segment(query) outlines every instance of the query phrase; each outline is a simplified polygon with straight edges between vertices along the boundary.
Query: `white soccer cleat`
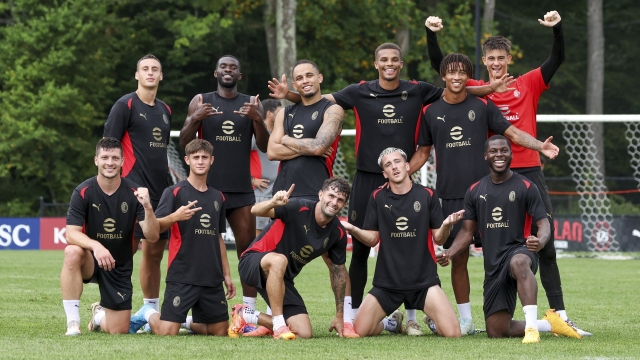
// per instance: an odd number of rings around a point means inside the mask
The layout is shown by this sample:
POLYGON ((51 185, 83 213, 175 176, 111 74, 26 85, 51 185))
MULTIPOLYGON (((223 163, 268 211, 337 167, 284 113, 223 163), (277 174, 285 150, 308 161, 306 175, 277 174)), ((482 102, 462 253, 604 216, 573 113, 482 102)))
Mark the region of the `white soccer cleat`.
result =
POLYGON ((410 336, 423 336, 424 334, 421 330, 419 325, 413 320, 409 320, 406 325, 405 329, 405 333, 410 336))
POLYGON ((91 331, 99 332, 100 330, 100 326, 96 324, 95 323, 95 317, 96 313, 103 310, 103 307, 99 305, 101 304, 98 302, 96 302, 91 305, 91 319, 88 325, 88 330, 91 331))
POLYGON ((586 336, 592 336, 593 334, 589 332, 579 329, 575 323, 569 319, 568 319, 564 321, 576 331, 579 335, 583 337, 586 336))
POLYGON ((475 335, 476 331, 472 319, 460 319, 460 324, 461 334, 464 335, 475 335))
POLYGON ((81 334, 80 327, 80 323, 76 321, 70 321, 67 325, 67 330, 65 334, 67 336, 76 336, 81 334))
POLYGON ((394 321, 396 322, 396 326, 395 331, 391 330, 390 332, 401 334, 403 333, 403 328, 402 326, 404 314, 399 310, 395 310, 388 318, 389 320, 394 321))

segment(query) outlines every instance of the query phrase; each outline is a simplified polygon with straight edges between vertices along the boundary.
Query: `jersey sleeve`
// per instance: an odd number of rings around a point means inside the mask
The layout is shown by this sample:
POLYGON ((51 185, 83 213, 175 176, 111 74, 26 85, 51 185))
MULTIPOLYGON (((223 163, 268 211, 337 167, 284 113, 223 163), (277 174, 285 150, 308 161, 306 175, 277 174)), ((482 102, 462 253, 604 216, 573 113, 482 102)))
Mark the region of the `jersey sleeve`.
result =
POLYGON ((472 190, 468 189, 465 195, 464 202, 464 206, 465 214, 464 212, 463 220, 467 220, 478 221, 477 217, 476 206, 476 202, 474 198, 474 194, 472 190))
POLYGON ((427 115, 428 107, 423 111, 422 118, 420 125, 418 144, 420 146, 432 146, 433 142, 432 135, 428 120, 428 113, 427 115))
POLYGON ((156 218, 162 218, 167 216, 171 214, 176 210, 174 207, 175 200, 175 196, 173 193, 172 188, 169 187, 164 190, 155 212, 156 218))
POLYGON ((540 68, 536 68, 520 76, 517 80, 522 83, 522 85, 536 97, 540 97, 545 90, 549 89, 550 85, 545 84, 544 81, 541 70, 540 68))
POLYGON ((104 127, 103 137, 112 137, 117 139, 122 140, 127 129, 129 124, 130 110, 124 101, 117 101, 112 107, 104 127))
MULTIPOLYGON (((429 212, 429 224, 431 229, 436 229, 441 227, 444 220, 444 216, 443 211, 441 207, 439 199, 436 193, 431 190, 432 195, 430 195, 429 212)), ((446 214, 447 216, 451 214, 446 214)))
POLYGON ((423 105, 430 104, 442 97, 444 89, 435 86, 429 83, 420 81, 418 82, 420 89, 421 97, 423 105))
POLYGON ((358 94, 359 84, 352 84, 339 91, 332 94, 337 104, 346 110, 352 109, 355 105, 355 102, 358 94))
POLYGON ((84 200, 80 194, 80 191, 76 188, 73 192, 70 201, 66 221, 66 225, 80 226, 84 226, 86 217, 86 208, 84 200))
POLYGON ((547 213, 541 198, 539 190, 535 184, 531 183, 527 191, 527 212, 536 222, 542 219, 547 217, 547 213))
POLYGON ((145 220, 145 210, 143 205, 139 202, 135 196, 134 195, 136 209, 136 213, 137 221, 140 222, 145 220))
POLYGON ((219 214, 220 214, 219 219, 219 226, 218 224, 219 233, 226 233, 226 199, 222 197, 221 204, 219 214))
POLYGON ((365 218, 363 225, 363 230, 368 230, 379 231, 378 217, 377 212, 377 205, 376 200, 372 194, 370 197, 365 218))
POLYGON ((487 100, 488 124, 489 129, 494 133, 499 134, 503 134, 512 124, 504 117, 502 113, 497 107, 491 100, 487 100))
POLYGON ((275 216, 274 218, 282 220, 285 224, 289 222, 292 214, 294 214, 297 208, 301 205, 299 201, 295 199, 291 199, 286 205, 274 208, 275 216))
POLYGON ((333 231, 332 236, 340 237, 336 240, 338 241, 334 241, 333 245, 328 251, 328 256, 331 261, 334 265, 342 265, 346 263, 346 255, 347 235, 346 231, 341 225, 337 225, 337 231, 333 231))

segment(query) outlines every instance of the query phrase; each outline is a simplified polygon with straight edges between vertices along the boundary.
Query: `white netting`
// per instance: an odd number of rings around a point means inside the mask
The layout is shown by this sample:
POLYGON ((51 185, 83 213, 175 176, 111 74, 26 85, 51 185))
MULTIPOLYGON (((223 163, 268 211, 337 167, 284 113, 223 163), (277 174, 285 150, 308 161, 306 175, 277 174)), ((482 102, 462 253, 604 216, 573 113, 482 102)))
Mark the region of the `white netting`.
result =
MULTIPOLYGON (((340 150, 342 145, 339 142, 338 146, 335 160, 333 166, 333 175, 336 176, 341 177, 347 180, 351 185, 352 182, 349 175, 346 164, 344 160, 344 155, 340 150)), ((341 216, 348 216, 348 203, 339 214, 341 216)))
POLYGON ((631 156, 630 163, 632 168, 634 172, 633 174, 636 181, 638 189, 640 190, 640 123, 636 122, 626 122, 625 124, 627 128, 625 135, 629 143, 628 146, 628 151, 631 156))
POLYGON ((592 251, 619 251, 619 244, 616 238, 616 230, 612 225, 613 217, 610 211, 610 201, 606 194, 607 188, 604 182, 604 177, 600 170, 600 163, 596 156, 597 149, 594 143, 594 134, 591 123, 579 122, 563 122, 564 128, 563 135, 567 142, 566 150, 570 157, 569 164, 572 170, 572 177, 576 184, 576 190, 580 196, 580 205, 583 212, 581 218, 584 225, 583 230, 588 247, 592 251))
POLYGON ((174 184, 187 178, 187 174, 184 166, 184 162, 181 158, 178 150, 171 139, 168 144, 167 151, 167 155, 169 167, 169 172, 171 177, 174 184))

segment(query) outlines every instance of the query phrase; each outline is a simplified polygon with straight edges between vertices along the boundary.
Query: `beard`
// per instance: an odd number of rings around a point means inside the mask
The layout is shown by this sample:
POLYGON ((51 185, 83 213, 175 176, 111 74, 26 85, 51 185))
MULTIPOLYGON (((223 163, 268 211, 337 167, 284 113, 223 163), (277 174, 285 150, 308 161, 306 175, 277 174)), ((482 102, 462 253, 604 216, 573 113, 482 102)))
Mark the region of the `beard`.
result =
POLYGON ((223 78, 224 76, 223 75, 219 75, 217 78, 217 81, 220 86, 227 88, 233 88, 236 86, 237 82, 237 77, 233 76, 232 75, 232 80, 229 82, 224 82, 223 78))

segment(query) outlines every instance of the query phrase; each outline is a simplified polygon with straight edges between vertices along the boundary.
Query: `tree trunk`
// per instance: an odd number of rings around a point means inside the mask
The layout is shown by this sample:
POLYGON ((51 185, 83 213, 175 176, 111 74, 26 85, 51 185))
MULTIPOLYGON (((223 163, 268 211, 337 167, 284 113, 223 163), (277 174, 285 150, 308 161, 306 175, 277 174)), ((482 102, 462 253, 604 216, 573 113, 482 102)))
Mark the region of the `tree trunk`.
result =
POLYGON ((485 33, 492 34, 492 27, 494 19, 495 11, 495 4, 496 0, 484 0, 485 4, 483 14, 483 30, 485 33))
POLYGON ((276 16, 275 12, 276 0, 265 0, 264 17, 264 23, 266 38, 266 42, 268 50, 268 54, 271 76, 273 78, 281 79, 280 78, 282 74, 278 74, 277 44, 276 39, 276 16))
MULTIPOLYGON (((408 54, 409 50, 409 46, 410 30, 408 24, 396 30, 395 38, 396 44, 400 47, 403 58, 408 54)), ((405 79, 408 78, 408 66, 404 66, 401 70, 400 77, 405 79)))
MULTIPOLYGON (((293 66, 297 60, 296 39, 296 0, 276 0, 276 24, 277 74, 287 74, 287 79, 291 79, 291 71, 293 66)), ((290 88, 291 88, 291 81, 287 81, 290 88)))
MULTIPOLYGON (((588 48, 587 52, 588 60, 586 102, 586 108, 587 114, 603 114, 603 108, 604 68, 604 61, 605 43, 603 25, 603 4, 602 0, 588 0, 587 24, 589 24, 588 29, 588 48)), ((605 175, 604 142, 603 123, 592 123, 592 128, 594 132, 594 137, 595 145, 598 151, 596 156, 600 163, 600 172, 605 175)))

